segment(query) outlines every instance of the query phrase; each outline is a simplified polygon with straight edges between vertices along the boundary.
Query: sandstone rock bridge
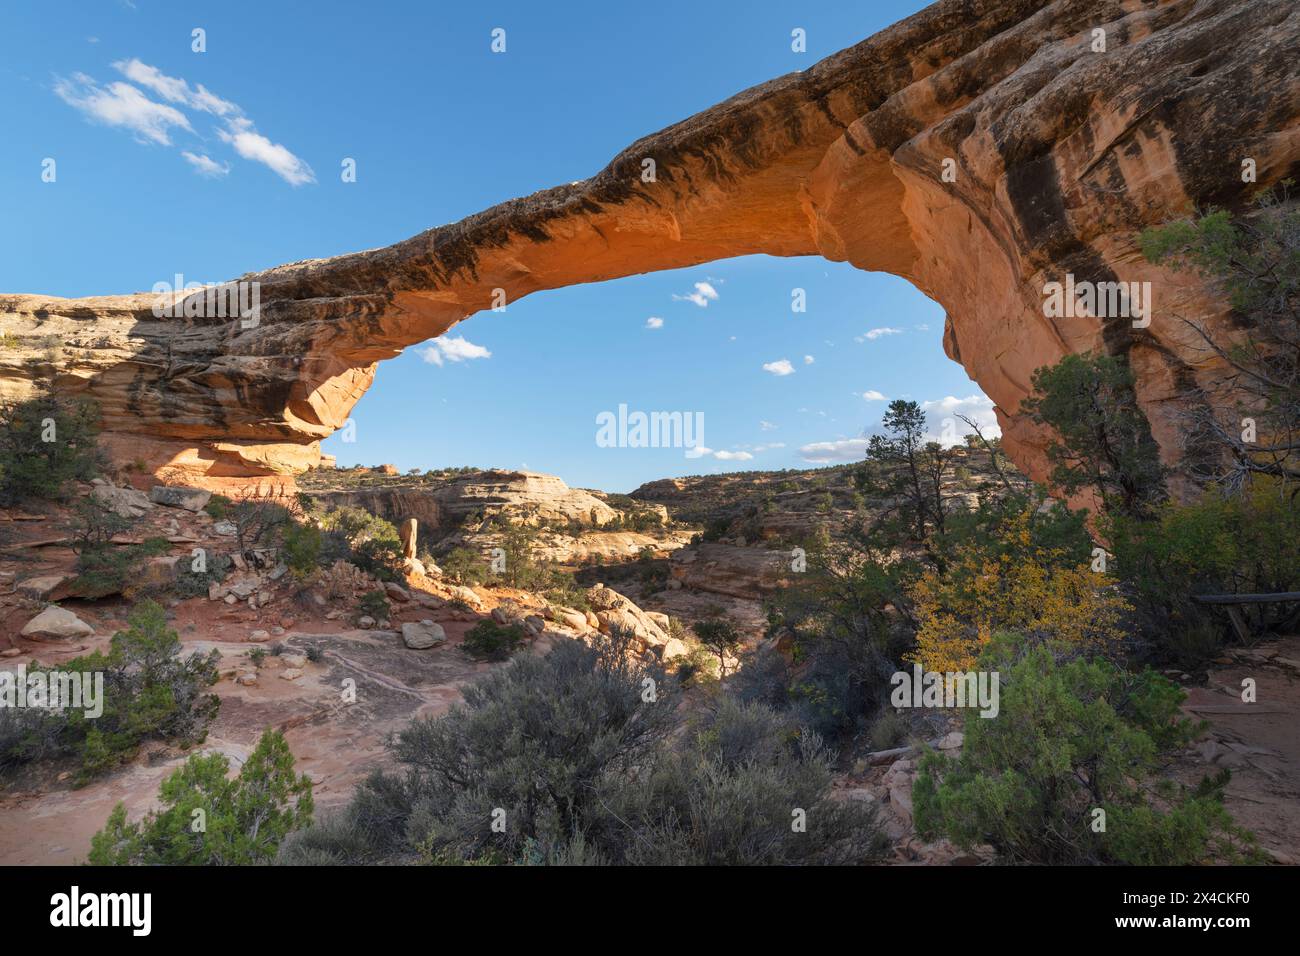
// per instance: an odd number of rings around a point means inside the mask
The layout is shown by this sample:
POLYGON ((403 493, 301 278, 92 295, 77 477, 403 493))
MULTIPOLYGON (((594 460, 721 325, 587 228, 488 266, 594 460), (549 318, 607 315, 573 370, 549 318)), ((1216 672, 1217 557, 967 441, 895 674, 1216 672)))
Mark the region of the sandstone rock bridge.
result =
POLYGON ((216 484, 227 478, 293 474, 319 461, 319 441, 341 426, 384 360, 493 305, 494 289, 513 301, 532 292, 750 254, 818 256, 904 277, 946 309, 945 348, 997 404, 1009 453, 1023 468, 1042 474, 1042 437, 1016 412, 1034 368, 1091 348, 1127 354, 1138 374, 1138 393, 1169 461, 1180 455, 1178 408, 1212 399, 1226 375, 1179 316, 1231 336, 1238 326, 1230 309, 1194 280, 1146 264, 1136 247, 1137 232, 1203 204, 1243 209, 1254 190, 1297 174, 1300 155, 1300 5, 1293 0, 945 0, 808 69, 767 82, 629 146, 593 177, 505 203, 382 249, 290 264, 241 278, 261 282, 261 323, 246 329, 238 319, 155 318, 153 294, 67 299, 0 295, 0 333, 19 343, 0 356, 0 395, 19 397, 52 371, 60 391, 81 391, 100 402, 110 452, 163 473, 216 484), (1151 281, 1155 308, 1148 328, 1122 319, 1044 317, 1043 286, 1068 274, 1078 281, 1151 281), (1242 183, 1244 160, 1253 160, 1257 183, 1242 183), (645 159, 654 159, 655 182, 642 181, 645 159))

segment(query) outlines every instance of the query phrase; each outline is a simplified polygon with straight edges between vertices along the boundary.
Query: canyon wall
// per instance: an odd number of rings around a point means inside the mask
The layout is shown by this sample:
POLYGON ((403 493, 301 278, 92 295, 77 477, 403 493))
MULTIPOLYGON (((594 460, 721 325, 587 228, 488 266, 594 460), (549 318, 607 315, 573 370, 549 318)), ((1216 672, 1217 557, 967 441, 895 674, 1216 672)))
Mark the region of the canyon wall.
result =
POLYGON ((260 283, 261 311, 256 326, 221 317, 156 318, 154 294, 64 300, 36 295, 0 295, 0 398, 23 398, 42 378, 99 402, 111 454, 164 476, 215 484, 255 476, 294 475, 319 461, 319 441, 340 427, 374 378, 378 363, 480 311, 536 291, 750 254, 817 255, 903 276, 947 309, 945 348, 997 404, 1008 451, 1022 469, 1041 476, 1043 439, 1016 411, 1035 368, 1092 348, 1127 354, 1138 373, 1138 396, 1170 462, 1180 454, 1179 409, 1215 398, 1226 375, 1181 319, 1197 320, 1219 336, 1238 334, 1231 311, 1195 279, 1150 266, 1135 248, 1138 231, 1205 204, 1244 209, 1253 191, 1297 173, 1300 159, 1300 6, 1292 0, 945 0, 810 68, 763 84, 631 145, 593 177, 508 202, 382 249, 290 264, 240 278, 260 283), (1129 318, 1046 318, 1042 287, 1069 274, 1077 281, 1151 281, 1155 306, 1148 327, 1137 329, 1129 318), (1244 160, 1253 160, 1257 183, 1242 183, 1244 160))

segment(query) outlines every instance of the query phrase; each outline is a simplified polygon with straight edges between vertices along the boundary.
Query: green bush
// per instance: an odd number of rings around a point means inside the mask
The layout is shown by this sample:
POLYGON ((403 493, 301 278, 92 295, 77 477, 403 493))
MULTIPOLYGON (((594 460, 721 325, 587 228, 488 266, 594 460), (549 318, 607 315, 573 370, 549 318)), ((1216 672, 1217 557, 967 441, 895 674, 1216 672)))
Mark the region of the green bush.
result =
POLYGON ((152 600, 141 601, 129 615, 129 627, 113 636, 108 654, 97 652, 60 664, 59 671, 103 674, 103 713, 89 720, 82 710, 49 711, 16 740, 10 739, 7 752, 0 754, 0 764, 10 765, 46 756, 73 755, 79 763, 79 784, 131 757, 146 740, 163 740, 186 747, 202 741, 219 708, 219 698, 202 692, 218 680, 218 652, 180 659, 181 646, 176 632, 167 627, 164 610, 152 600))
POLYGON ((487 564, 478 553, 468 547, 455 547, 437 563, 447 577, 451 578, 457 584, 471 586, 482 584, 488 577, 489 569, 487 564))
POLYGON ((27 498, 60 499, 66 496, 69 482, 86 481, 98 475, 102 462, 96 444, 99 411, 97 406, 90 401, 71 402, 56 398, 48 387, 38 397, 19 403, 0 403, 0 506, 10 506, 27 498))
POLYGON ((167 554, 172 546, 165 537, 148 538, 139 545, 118 545, 103 543, 83 546, 77 558, 77 575, 68 585, 70 595, 81 598, 96 599, 117 594, 124 594, 130 597, 140 596, 142 589, 137 582, 143 565, 149 558, 167 554))
POLYGON ((358 616, 369 616, 378 621, 384 620, 389 617, 391 607, 385 591, 381 590, 369 591, 361 597, 358 607, 358 616))
POLYGON ((462 649, 471 656, 479 660, 500 661, 508 659, 524 642, 524 632, 520 626, 499 624, 491 620, 482 620, 468 631, 462 644, 462 649))
POLYGON ((1253 837, 1234 825, 1222 802, 1223 778, 1194 789, 1181 788, 1162 776, 1162 758, 1188 742, 1199 729, 1179 714, 1184 692, 1150 670, 1130 674, 1107 662, 1081 658, 1058 660, 1047 646, 1023 647, 1015 636, 1002 636, 986 652, 980 667, 1000 673, 1000 711, 991 719, 966 710, 964 748, 959 760, 931 752, 923 758, 912 792, 917 831, 925 838, 945 836, 964 848, 989 843, 1004 861, 1045 864, 1104 864, 1108 863, 1180 865, 1237 861, 1253 857, 1253 837))
POLYGON ((324 541, 321 530, 311 519, 300 523, 292 522, 285 527, 282 535, 281 556, 293 577, 298 580, 303 580, 319 568, 324 541))
POLYGON ((250 865, 272 861, 286 835, 310 825, 313 809, 312 784, 308 775, 294 776, 294 759, 281 732, 268 729, 234 778, 228 778, 229 762, 223 754, 193 755, 163 782, 159 795, 162 809, 149 811, 139 823, 127 822, 125 804, 117 803, 104 828, 93 836, 88 862, 93 865, 250 865))
POLYGON ((403 552, 397 528, 389 522, 360 508, 342 506, 319 515, 319 525, 324 533, 318 560, 321 566, 328 566, 338 559, 346 560, 380 580, 389 581, 400 580, 403 572, 403 552))
POLYGON ((228 575, 233 565, 232 559, 227 555, 208 551, 206 556, 204 572, 196 572, 192 570, 192 560, 182 559, 178 566, 177 580, 173 590, 177 596, 183 599, 195 597, 207 598, 211 584, 223 581, 228 575))
POLYGON ((846 863, 877 859, 885 846, 870 807, 830 800, 831 768, 816 739, 765 707, 726 702, 683 734, 663 670, 632 655, 626 636, 613 636, 595 643, 564 642, 544 657, 523 657, 468 686, 463 703, 441 718, 419 718, 397 737, 395 752, 403 772, 373 774, 344 811, 286 840, 278 862, 290 864, 373 863, 675 864, 846 863))
MULTIPOLYGON (((1230 638, 1229 622, 1221 610, 1194 602, 1197 594, 1275 593, 1300 590, 1300 503, 1275 479, 1257 478, 1232 497, 1212 488, 1196 503, 1181 506, 1166 502, 1149 521, 1135 521, 1116 515, 1108 526, 1116 567, 1140 615, 1141 630, 1155 659, 1172 661, 1183 667, 1197 667, 1217 653, 1217 645, 1230 638), (1218 641, 1210 640, 1217 630, 1218 641)), ((1239 609, 1251 625, 1259 631, 1286 626, 1294 612, 1294 604, 1252 604, 1239 609)))

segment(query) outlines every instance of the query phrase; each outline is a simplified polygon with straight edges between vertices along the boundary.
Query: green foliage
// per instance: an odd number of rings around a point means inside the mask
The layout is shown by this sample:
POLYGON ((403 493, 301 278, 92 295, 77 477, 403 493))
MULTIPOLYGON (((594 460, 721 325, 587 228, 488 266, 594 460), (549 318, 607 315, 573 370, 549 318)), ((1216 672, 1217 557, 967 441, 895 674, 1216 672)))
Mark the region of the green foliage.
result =
POLYGON ((723 617, 715 617, 696 622, 692 628, 698 641, 718 658, 720 674, 725 680, 726 670, 726 657, 735 655, 742 643, 742 636, 730 619, 723 617))
POLYGON ((372 775, 344 812, 288 840, 279 859, 284 864, 381 862, 571 864, 679 864, 859 862, 877 858, 884 848, 870 808, 830 801, 830 768, 816 740, 764 707, 723 702, 716 714, 705 714, 689 733, 680 733, 671 686, 660 668, 633 655, 626 637, 613 636, 594 645, 565 641, 544 657, 523 657, 469 685, 463 702, 441 718, 419 718, 397 737, 395 752, 404 773, 372 775), (806 813, 806 833, 792 825, 796 808, 806 813))
POLYGON ((226 519, 233 504, 231 499, 223 495, 214 493, 203 508, 204 512, 216 520, 221 520, 226 519))
POLYGON ((385 591, 381 589, 368 592, 362 596, 359 602, 358 609, 359 616, 370 616, 377 621, 387 619, 390 614, 391 607, 385 591))
POLYGON ((949 508, 943 489, 944 480, 951 467, 952 451, 925 440, 926 426, 925 414, 917 402, 899 399, 891 402, 882 422, 884 434, 872 435, 868 443, 865 463, 854 477, 860 492, 883 503, 875 528, 876 535, 891 546, 910 540, 924 546, 931 561, 942 567, 942 557, 931 546, 932 536, 943 536, 949 508))
MULTIPOLYGON (((887 697, 888 679, 897 668, 896 662, 910 644, 910 633, 889 609, 903 602, 902 584, 912 570, 908 562, 893 562, 860 539, 846 536, 820 542, 806 552, 807 571, 791 575, 791 584, 767 599, 768 636, 791 638, 796 662, 785 695, 786 705, 794 707, 798 722, 828 739, 840 739, 861 730, 887 697)), ((782 696, 770 685, 753 697, 776 705, 782 696)), ((775 680, 782 670, 770 662, 764 680, 775 680)), ((753 659, 743 664, 736 678, 744 683, 753 659)))
POLYGON ((1037 424, 1050 426, 1058 436, 1047 447, 1047 458, 1052 465, 1051 482, 1070 496, 1083 491, 1094 491, 1110 510, 1134 516, 1145 516, 1165 498, 1164 470, 1146 418, 1136 401, 1133 372, 1123 358, 1087 353, 1066 355, 1057 365, 1038 368, 1032 376, 1033 394, 1022 403, 1022 409, 1037 424))
POLYGON ((208 551, 205 560, 205 571, 195 573, 191 560, 182 559, 178 566, 177 580, 173 590, 179 598, 207 597, 211 584, 223 581, 228 575, 233 565, 232 559, 227 555, 208 551))
POLYGON ((319 568, 324 541, 321 529, 311 519, 303 522, 292 522, 285 527, 282 534, 281 556, 293 577, 297 580, 302 580, 309 576, 319 568))
POLYGON ((71 596, 94 599, 123 593, 130 597, 139 596, 145 589, 138 583, 142 567, 149 558, 166 554, 172 547, 166 538, 148 538, 138 545, 116 545, 105 542, 82 545, 77 561, 77 575, 68 586, 71 596))
POLYGON ((1257 196, 1253 208, 1236 217, 1225 211, 1211 209, 1200 216, 1143 232, 1139 247, 1150 261, 1199 274, 1234 307, 1240 327, 1229 342, 1212 335, 1197 321, 1183 319, 1203 345, 1227 364, 1237 401, 1213 400, 1191 410, 1186 423, 1187 466, 1195 478, 1237 488, 1252 475, 1264 474, 1293 485, 1300 480, 1300 209, 1288 194, 1295 183, 1287 181, 1257 196), (1247 419, 1254 424, 1253 433, 1244 428, 1247 419))
POLYGON ((310 825, 313 809, 312 784, 308 775, 295 776, 293 757, 281 732, 268 729, 234 778, 228 777, 229 763, 224 754, 193 755, 163 782, 159 795, 162 809, 149 811, 139 823, 127 822, 125 805, 118 803, 104 828, 93 836, 88 862, 93 865, 250 865, 272 861, 286 835, 310 825))
POLYGON ((69 482, 90 480, 98 474, 102 462, 96 446, 99 409, 90 401, 71 402, 55 397, 48 383, 37 397, 18 403, 0 403, 0 506, 9 506, 27 499, 60 499, 66 497, 69 482))
POLYGON ((471 656, 481 660, 500 661, 508 659, 524 642, 524 631, 519 625, 509 624, 499 624, 489 618, 478 623, 466 633, 461 648, 471 656))
POLYGON ((964 749, 959 760, 930 752, 922 761, 912 794, 918 832, 926 838, 945 836, 964 847, 990 843, 1004 861, 1046 864, 1103 864, 1108 863, 1181 865, 1237 861, 1252 856, 1253 838, 1233 824, 1221 801, 1222 787, 1180 788, 1162 776, 1162 756, 1187 743, 1198 729, 1180 715, 1181 689, 1149 670, 1133 674, 1101 660, 1059 659, 1045 646, 1022 647, 1017 639, 1004 636, 987 651, 980 666, 1000 673, 1000 713, 991 719, 966 711, 964 749))
MULTIPOLYGON (((1140 615, 1140 624, 1157 660, 1171 660, 1183 667, 1197 667, 1217 652, 1217 643, 1207 639, 1207 630, 1218 633, 1220 642, 1230 636, 1227 619, 1212 608, 1192 601, 1197 594, 1270 593, 1300 590, 1300 504, 1279 479, 1259 477, 1235 496, 1211 487, 1198 502, 1183 506, 1165 503, 1148 522, 1116 516, 1107 524, 1116 567, 1140 615)), ((1242 607, 1240 612, 1258 631, 1285 625, 1295 608, 1291 604, 1256 604, 1242 607)))
POLYGON ((360 508, 340 507, 326 512, 319 517, 319 524, 325 534, 318 560, 323 567, 341 558, 350 562, 380 580, 389 581, 398 580, 402 577, 403 555, 399 532, 393 524, 360 508))
POLYGON ((181 646, 176 632, 168 628, 163 608, 149 599, 137 604, 128 618, 129 627, 113 636, 108 654, 97 651, 59 665, 60 671, 103 675, 103 713, 96 718, 87 718, 83 710, 49 711, 0 757, 0 763, 12 764, 49 755, 73 754, 79 763, 79 784, 131 757, 146 740, 160 740, 188 746, 201 742, 221 703, 215 695, 202 692, 217 681, 219 652, 180 659, 181 646))
POLYGON ((437 563, 445 575, 460 585, 469 586, 479 585, 488 579, 489 572, 488 565, 477 552, 469 548, 461 546, 453 549, 437 563))

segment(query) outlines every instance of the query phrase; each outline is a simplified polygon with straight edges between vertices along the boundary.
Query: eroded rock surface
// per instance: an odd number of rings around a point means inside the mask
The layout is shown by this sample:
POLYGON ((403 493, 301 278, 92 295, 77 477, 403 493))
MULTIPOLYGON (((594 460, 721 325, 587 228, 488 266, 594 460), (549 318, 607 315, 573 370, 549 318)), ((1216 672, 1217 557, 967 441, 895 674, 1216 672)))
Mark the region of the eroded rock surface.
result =
POLYGON ((1137 232, 1203 203, 1242 208, 1254 189, 1296 175, 1300 148, 1300 10, 1292 0, 1000 0, 996 3, 945 0, 810 68, 765 83, 633 144, 593 177, 509 202, 382 249, 290 264, 241 278, 260 283, 261 315, 250 328, 238 318, 155 318, 156 296, 144 294, 68 300, 34 295, 0 296, 0 332, 19 343, 0 356, 0 396, 21 398, 38 378, 52 373, 63 390, 82 390, 101 404, 110 451, 124 461, 142 460, 161 476, 216 485, 229 478, 295 474, 319 462, 319 441, 339 427, 373 380, 378 363, 490 306, 498 289, 512 302, 531 292, 749 254, 815 255, 905 277, 949 310, 944 345, 997 404, 1010 455, 1036 477, 1044 472, 1040 438, 1016 412, 1033 370, 1071 352, 1098 349, 1128 354, 1137 372, 1139 397, 1170 460, 1178 456, 1177 410, 1215 395, 1227 376, 1179 317, 1198 320, 1216 334, 1235 333, 1229 309, 1194 279, 1148 265, 1135 247, 1137 232), (1068 274, 1080 281, 1152 281, 1155 307, 1149 327, 1135 329, 1129 319, 1044 318, 1043 286, 1068 274), (1256 165, 1258 184, 1243 185, 1240 168, 1247 157, 1256 165), (656 182, 641 181, 644 159, 655 160, 656 182), (1105 30, 1105 52, 1094 51, 1096 29, 1105 30))

